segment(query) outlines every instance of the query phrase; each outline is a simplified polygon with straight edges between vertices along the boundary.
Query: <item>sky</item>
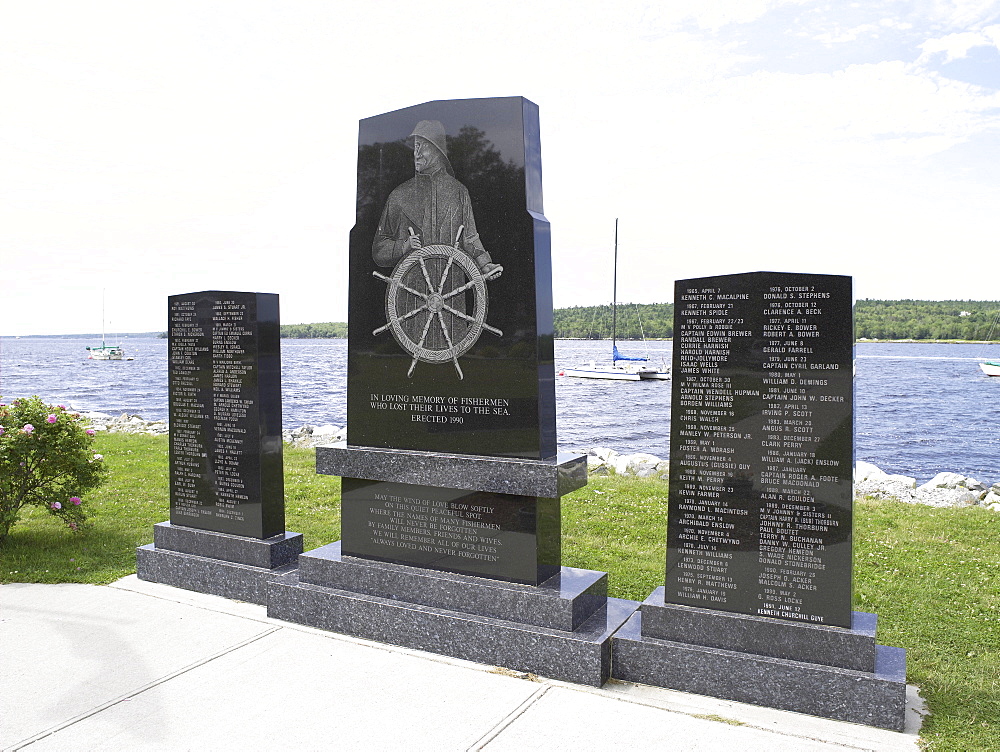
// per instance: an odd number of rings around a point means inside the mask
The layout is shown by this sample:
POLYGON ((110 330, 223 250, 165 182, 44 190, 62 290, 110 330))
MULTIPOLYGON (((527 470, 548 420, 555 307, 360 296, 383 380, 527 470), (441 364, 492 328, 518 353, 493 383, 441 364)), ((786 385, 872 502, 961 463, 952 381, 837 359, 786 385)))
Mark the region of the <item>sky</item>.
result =
POLYGON ((852 275, 856 298, 996 300, 997 219, 1000 214, 1000 2, 953 0, 818 2, 810 0, 508 1, 442 0, 339 3, 316 0, 0 0, 0 336, 99 332, 104 318, 109 332, 165 331, 167 295, 210 289, 279 293, 283 324, 347 320, 347 241, 354 223, 358 120, 427 101, 521 95, 540 106, 544 212, 551 225, 554 303, 558 307, 610 303, 615 218, 619 219, 618 300, 672 303, 674 280, 759 270, 852 275))

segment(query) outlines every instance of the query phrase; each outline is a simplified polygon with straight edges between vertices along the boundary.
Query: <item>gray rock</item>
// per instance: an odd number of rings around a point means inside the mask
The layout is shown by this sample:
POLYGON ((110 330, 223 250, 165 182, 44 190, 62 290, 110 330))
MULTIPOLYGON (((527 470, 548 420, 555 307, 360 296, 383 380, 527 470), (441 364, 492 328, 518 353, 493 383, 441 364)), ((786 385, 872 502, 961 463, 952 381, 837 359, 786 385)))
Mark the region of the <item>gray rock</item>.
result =
POLYGON ((979 502, 979 494, 962 488, 922 488, 917 490, 915 501, 922 504, 938 507, 951 507, 974 506, 979 502))
MULTIPOLYGON (((917 487, 915 479, 899 475, 889 475, 870 463, 859 462, 855 468, 855 496, 866 496, 883 499, 896 499, 909 503, 917 503, 938 507, 964 507, 987 503, 986 499, 995 491, 996 502, 1000 502, 1000 484, 996 484, 988 493, 986 485, 975 479, 951 472, 941 472, 930 481, 917 487)), ((1000 512, 1000 503, 996 508, 1000 512)))
POLYGON ((943 472, 937 474, 932 480, 924 484, 918 488, 918 492, 925 491, 930 491, 936 489, 959 490, 965 490, 982 494, 987 491, 987 486, 975 479, 951 472, 943 472))

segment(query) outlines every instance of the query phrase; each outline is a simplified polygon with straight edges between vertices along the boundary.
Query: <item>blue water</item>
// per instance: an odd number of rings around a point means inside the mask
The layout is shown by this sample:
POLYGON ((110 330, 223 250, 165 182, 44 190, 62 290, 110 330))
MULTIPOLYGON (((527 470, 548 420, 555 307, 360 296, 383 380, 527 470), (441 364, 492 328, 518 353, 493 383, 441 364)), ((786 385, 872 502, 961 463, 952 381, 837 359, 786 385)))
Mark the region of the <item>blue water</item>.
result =
MULTIPOLYGON (((911 475, 924 482, 941 470, 958 472, 990 483, 1000 480, 1000 378, 986 377, 976 365, 981 358, 1000 359, 1000 345, 865 343, 857 345, 856 414, 856 456, 891 472, 911 475)), ((0 394, 5 400, 34 394, 77 410, 138 414, 149 420, 167 418, 166 340, 150 338, 122 339, 129 362, 87 361, 84 346, 95 343, 75 338, 0 338, 0 394)), ((565 448, 607 446, 622 452, 644 451, 666 458, 669 450, 670 382, 612 382, 557 377, 557 416, 560 445, 565 448)), ((346 421, 346 340, 282 340, 283 417, 285 428, 346 421)), ((607 342, 557 341, 556 370, 608 357, 607 342)), ((670 361, 671 342, 649 343, 650 355, 670 361)))

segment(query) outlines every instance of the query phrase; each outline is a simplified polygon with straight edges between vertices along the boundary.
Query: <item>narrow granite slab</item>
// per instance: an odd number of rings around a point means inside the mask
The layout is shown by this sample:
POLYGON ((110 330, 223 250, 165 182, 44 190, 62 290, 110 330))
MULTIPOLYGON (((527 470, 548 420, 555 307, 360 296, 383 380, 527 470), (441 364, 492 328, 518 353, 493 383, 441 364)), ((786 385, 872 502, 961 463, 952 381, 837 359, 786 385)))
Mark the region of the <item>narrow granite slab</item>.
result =
POLYGON ((441 453, 355 446, 342 443, 317 447, 317 473, 368 480, 531 496, 557 498, 585 486, 587 482, 587 464, 585 456, 562 453, 553 458, 543 460, 441 453))
POLYGON ((156 582, 194 591, 266 606, 269 582, 276 577, 295 570, 296 564, 290 563, 274 569, 258 567, 157 548, 152 544, 137 548, 137 575, 140 580, 156 582))
POLYGON ((578 628, 606 604, 607 573, 562 567, 560 573, 535 586, 388 563, 342 555, 340 541, 308 552, 300 556, 298 576, 301 583, 316 585, 437 608, 501 619, 552 629, 571 631, 578 628))
POLYGON ((269 617, 372 640, 541 675, 561 680, 600 687, 611 675, 611 637, 637 608, 636 602, 611 599, 576 630, 569 632, 458 612, 309 584, 300 583, 296 571, 271 580, 267 600, 269 617))
POLYGON ((642 603, 642 636, 688 644, 832 666, 860 671, 875 671, 877 615, 853 611, 851 629, 800 622, 794 622, 674 604, 664 603, 664 587, 659 587, 642 603))
POLYGON ((303 549, 303 534, 287 532, 265 539, 249 538, 245 536, 198 529, 163 522, 154 525, 154 546, 159 549, 183 553, 266 569, 273 569, 294 562, 303 549))
POLYGON ((905 704, 905 650, 877 645, 875 671, 865 672, 656 639, 642 635, 642 614, 636 612, 613 638, 613 678, 725 699, 901 731, 904 726, 905 704))

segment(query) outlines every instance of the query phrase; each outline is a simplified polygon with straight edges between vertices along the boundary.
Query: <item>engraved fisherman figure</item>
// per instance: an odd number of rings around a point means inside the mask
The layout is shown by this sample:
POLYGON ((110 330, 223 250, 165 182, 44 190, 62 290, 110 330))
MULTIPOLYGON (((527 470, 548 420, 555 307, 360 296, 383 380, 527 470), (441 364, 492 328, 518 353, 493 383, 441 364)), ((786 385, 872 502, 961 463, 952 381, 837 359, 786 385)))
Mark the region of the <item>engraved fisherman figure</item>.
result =
POLYGON ((496 279, 502 271, 502 267, 494 264, 479 238, 468 192, 464 185, 454 178, 454 172, 447 155, 445 129, 440 121, 423 120, 416 125, 406 142, 413 147, 416 175, 393 190, 387 199, 373 244, 373 259, 379 266, 392 267, 408 252, 432 244, 454 245, 469 255, 476 263, 485 278, 496 279), (456 245, 456 238, 459 228, 464 229, 456 245))
POLYGON ((373 275, 387 283, 386 325, 374 330, 373 335, 388 330, 413 359, 406 375, 412 375, 417 362, 452 363, 459 378, 465 378, 457 358, 474 346, 483 330, 502 337, 502 331, 485 323, 488 302, 485 282, 499 278, 504 268, 492 261, 477 232, 468 190, 456 178, 448 156, 445 131, 440 121, 422 120, 415 127, 406 141, 413 149, 416 174, 389 193, 372 245, 372 256, 377 266, 394 267, 390 277, 374 271, 373 275))

